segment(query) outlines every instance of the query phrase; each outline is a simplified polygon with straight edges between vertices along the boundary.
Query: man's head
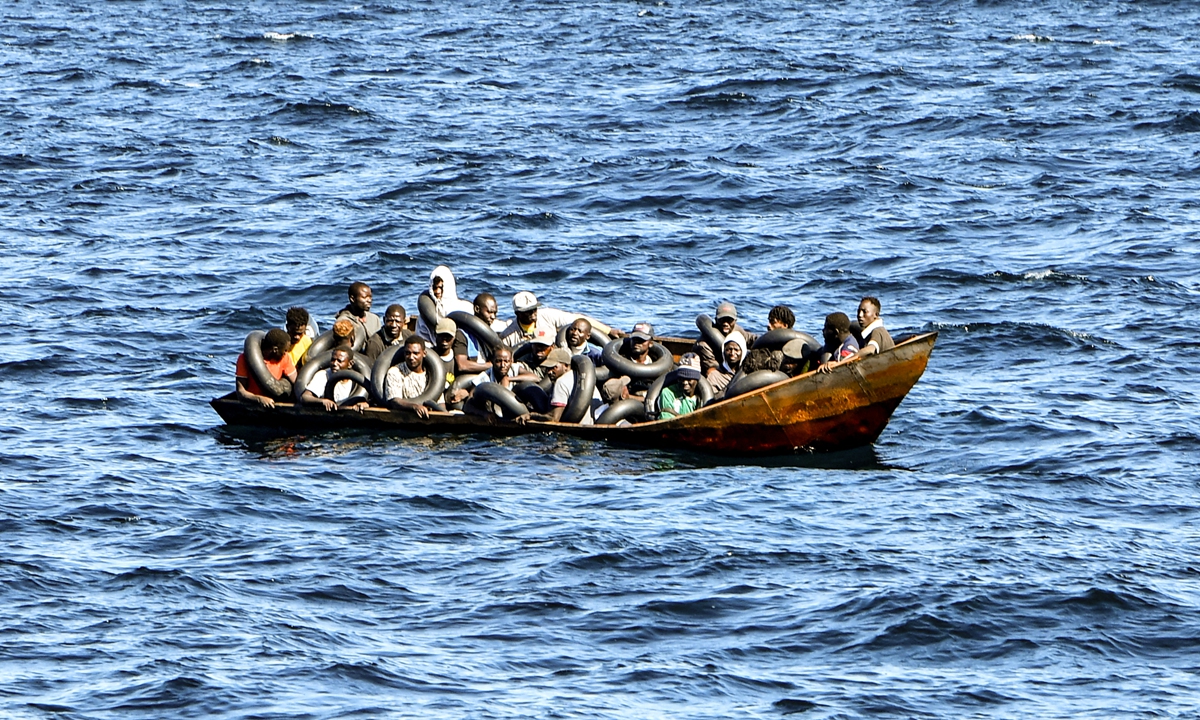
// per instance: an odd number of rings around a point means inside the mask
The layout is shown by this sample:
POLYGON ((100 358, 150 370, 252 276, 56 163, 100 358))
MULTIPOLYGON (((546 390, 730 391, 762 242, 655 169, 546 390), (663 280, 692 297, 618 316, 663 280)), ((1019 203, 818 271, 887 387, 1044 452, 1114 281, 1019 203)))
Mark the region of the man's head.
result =
POLYGON ((291 341, 287 332, 278 328, 272 328, 263 338, 260 342, 260 350, 264 359, 273 362, 278 362, 291 347, 291 341))
POLYGON ((334 372, 349 369, 353 358, 353 351, 347 347, 341 346, 333 349, 330 362, 330 369, 334 372))
POLYGON ((652 325, 647 322, 639 322, 634 326, 630 336, 630 344, 631 356, 635 359, 639 359, 645 356, 651 346, 654 330, 652 325))
POLYGON ((493 352, 492 360, 493 376, 498 379, 506 375, 511 367, 513 362, 511 349, 505 345, 499 345, 493 352))
POLYGON ((552 380, 556 380, 568 371, 570 367, 571 357, 569 352, 561 348, 552 348, 539 365, 546 370, 548 377, 552 380))
POLYGON ((411 371, 424 372, 423 364, 425 357, 425 340, 419 336, 414 335, 406 341, 402 351, 404 360, 406 365, 411 371))
POLYGON ((366 283, 360 282, 354 282, 349 286, 348 293, 350 304, 357 314, 363 314, 370 310, 372 303, 372 294, 371 289, 366 283))
POLYGON ((726 365, 733 370, 737 370, 740 366, 741 361, 746 352, 746 347, 744 338, 740 332, 734 331, 727 336, 723 348, 723 355, 726 365))
POLYGON ((535 329, 532 337, 529 341, 531 350, 538 362, 546 358, 552 347, 556 339, 555 335, 548 329, 543 327, 539 327, 535 329))
POLYGON ((701 376, 699 356, 694 353, 685 353, 680 359, 676 374, 683 392, 686 396, 690 397, 694 396, 701 376))
POLYGON ((857 319, 861 327, 865 328, 871 323, 878 319, 881 309, 880 301, 876 298, 871 296, 865 296, 860 302, 857 312, 857 319))
POLYGON ((484 292, 477 295, 474 300, 473 307, 474 315, 480 319, 490 327, 492 323, 496 320, 498 313, 498 305, 493 295, 489 293, 484 292))
POLYGON ((723 335, 727 335, 732 332, 737 322, 737 310, 733 303, 729 302, 723 302, 717 306, 714 316, 714 327, 723 335))
POLYGON ((440 276, 435 276, 431 279, 430 286, 431 296, 437 300, 441 300, 444 292, 444 279, 440 276))
POLYGON ((308 311, 301 307, 293 307, 288 309, 286 316, 286 333, 290 337, 292 344, 299 342, 306 332, 310 318, 308 311))
POLYGON ((512 303, 513 310, 519 324, 523 326, 528 326, 537 322, 537 309, 539 305, 538 299, 532 292, 526 291, 522 291, 517 293, 513 296, 512 303))
POLYGON ((389 339, 394 340, 400 336, 407 323, 407 314, 405 308, 401 305, 397 304, 393 304, 388 306, 383 319, 383 327, 386 335, 389 339))
POLYGON ((579 318, 572 323, 566 331, 566 340, 569 348, 577 348, 587 343, 592 331, 592 325, 586 318, 579 318))
POLYGON ((447 355, 452 349, 454 343, 457 330, 456 323, 448 318, 443 318, 437 322, 435 330, 435 349, 438 355, 443 356, 447 355))
POLYGON ((627 375, 615 378, 611 378, 602 384, 600 392, 602 401, 611 404, 629 397, 628 386, 631 379, 627 375))
POLYGON ((355 326, 353 321, 343 318, 334 322, 333 331, 334 337, 337 345, 344 345, 349 346, 353 343, 355 326))
POLYGON ((831 344, 843 341, 850 333, 850 322, 848 317, 845 313, 839 312, 835 312, 827 315, 823 329, 823 336, 827 343, 831 344))
POLYGON ((780 371, 790 376, 795 375, 805 362, 806 345, 803 340, 797 339, 793 339, 785 344, 782 349, 783 356, 780 365, 780 371))
POLYGON ((788 307, 784 305, 777 305, 770 310, 768 316, 768 330, 783 329, 789 329, 793 327, 795 322, 795 317, 793 311, 788 307))

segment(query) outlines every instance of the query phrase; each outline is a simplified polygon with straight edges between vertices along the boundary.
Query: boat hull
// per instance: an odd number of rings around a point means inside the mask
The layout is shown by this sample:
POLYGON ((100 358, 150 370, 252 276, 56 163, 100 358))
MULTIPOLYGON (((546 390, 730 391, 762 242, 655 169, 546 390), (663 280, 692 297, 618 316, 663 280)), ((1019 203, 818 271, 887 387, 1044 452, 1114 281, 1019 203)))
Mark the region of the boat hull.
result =
POLYGON ((523 425, 489 417, 434 412, 424 420, 411 413, 371 407, 363 412, 345 411, 329 412, 320 407, 279 403, 274 410, 241 401, 234 392, 210 402, 227 424, 305 432, 328 429, 361 428, 390 428, 424 434, 447 433, 480 433, 500 436, 544 432, 562 433, 578 437, 650 447, 685 449, 724 455, 757 456, 798 452, 830 452, 872 444, 886 427, 892 413, 923 374, 938 334, 929 333, 909 338, 892 349, 834 369, 831 373, 810 373, 773 384, 736 398, 722 401, 681 417, 628 426, 582 426, 573 424, 532 422, 523 425))

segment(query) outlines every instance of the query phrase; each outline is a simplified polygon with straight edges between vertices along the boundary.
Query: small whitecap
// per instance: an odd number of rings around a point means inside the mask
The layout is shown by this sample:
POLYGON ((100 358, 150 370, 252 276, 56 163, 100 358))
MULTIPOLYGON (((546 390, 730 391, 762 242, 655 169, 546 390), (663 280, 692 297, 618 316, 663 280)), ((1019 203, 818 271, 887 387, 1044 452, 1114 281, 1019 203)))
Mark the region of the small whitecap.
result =
POLYGON ((1054 274, 1053 269, 1045 269, 1047 270, 1031 271, 1023 274, 1024 279, 1034 279, 1038 280, 1047 278, 1054 274))
POLYGON ((309 34, 299 33, 279 33, 272 31, 268 31, 263 34, 264 39, 275 41, 284 42, 297 38, 306 39, 311 39, 313 36, 309 34))
POLYGON ((1042 36, 1034 34, 1011 35, 1010 40, 1018 41, 1039 42, 1053 42, 1053 38, 1046 36, 1042 36))
POLYGON ((1093 40, 1092 43, 1094 45, 1109 46, 1114 46, 1117 44, 1115 41, 1105 40, 1093 40))

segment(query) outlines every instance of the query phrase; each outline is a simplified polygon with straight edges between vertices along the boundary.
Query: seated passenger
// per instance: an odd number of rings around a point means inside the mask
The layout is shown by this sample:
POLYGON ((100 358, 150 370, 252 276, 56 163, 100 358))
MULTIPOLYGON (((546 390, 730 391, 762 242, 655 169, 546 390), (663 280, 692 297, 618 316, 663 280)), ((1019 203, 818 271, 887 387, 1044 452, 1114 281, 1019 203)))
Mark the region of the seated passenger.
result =
MULTIPOLYGON (((593 414, 593 419, 601 417, 611 404, 630 398, 628 387, 630 379, 627 375, 606 380, 598 390, 600 396, 599 403, 594 403, 593 414)), ((629 424, 626 420, 624 424, 629 424)))
POLYGON ((756 348, 749 351, 742 363, 742 370, 746 374, 760 370, 778 371, 783 360, 783 354, 781 350, 773 350, 766 348, 756 348))
POLYGON ((414 333, 407 329, 408 316, 404 307, 398 304, 393 304, 388 306, 383 319, 381 330, 368 338, 363 352, 369 363, 373 364, 386 348, 402 343, 414 333))
MULTIPOLYGON (((459 329, 454 348, 456 367, 458 374, 486 372, 491 366, 491 361, 472 335, 459 329)), ((485 292, 477 295, 472 306, 474 316, 498 334, 508 326, 507 322, 498 319, 498 307, 494 296, 485 292)))
POLYGON ((782 359, 780 363, 779 370, 791 378, 812 370, 815 365, 814 360, 806 356, 806 346, 803 340, 795 339, 785 344, 782 349, 782 359))
POLYGON ((309 323, 311 318, 307 310, 301 307, 292 307, 287 311, 286 320, 286 330, 291 342, 291 347, 288 352, 294 365, 298 366, 303 363, 308 349, 311 345, 314 338, 310 333, 309 323))
POLYGON ((395 410, 405 409, 413 411, 421 418, 427 418, 430 412, 425 406, 411 401, 425 392, 427 383, 428 375, 424 367, 425 353, 425 342, 421 337, 414 335, 406 340, 403 351, 403 362, 390 368, 385 375, 384 398, 388 408, 395 410))
MULTIPOLYGON (((302 395, 302 402, 309 404, 322 404, 327 411, 337 411, 341 403, 351 396, 355 387, 355 382, 347 378, 334 383, 330 382, 335 373, 350 368, 353 360, 353 351, 346 347, 339 346, 333 350, 329 367, 315 374, 306 387, 302 395)), ((345 409, 362 412, 369 406, 365 398, 347 407, 345 409)))
POLYGON ((776 305, 769 311, 767 325, 768 331, 779 329, 790 329, 794 328, 795 318, 793 311, 786 305, 776 305))
MULTIPOLYGON (((559 329, 584 316, 547 307, 542 307, 533 292, 523 291, 515 294, 512 301, 513 310, 516 317, 504 330, 499 333, 501 341, 510 346, 516 346, 530 339, 538 328, 545 329, 555 338, 559 329)), ((620 337, 622 333, 592 318, 587 318, 593 327, 614 338, 620 337)))
POLYGON ((746 353, 746 342, 742 334, 735 330, 727 335, 723 350, 723 360, 722 364, 707 374, 707 379, 712 387, 715 396, 719 397, 723 395, 725 389, 740 368, 742 360, 746 353))
POLYGON ((846 314, 838 312, 827 315, 823 329, 823 337, 826 345, 820 350, 820 364, 818 370, 826 373, 855 357, 859 350, 858 344, 850 330, 850 321, 846 314))
MULTIPOLYGON (((633 328, 626 342, 622 343, 619 349, 618 354, 636 364, 645 365, 653 364, 653 360, 649 352, 653 341, 653 326, 646 322, 638 322, 633 328)), ((630 395, 644 397, 647 391, 654 380, 631 379, 629 386, 630 395)))
MULTIPOLYGON (((456 282, 453 274, 447 266, 439 265, 431 271, 428 289, 420 294, 433 299, 436 309, 436 321, 447 318, 450 313, 457 311, 472 312, 472 307, 470 303, 459 299, 456 293, 456 282)), ((435 339, 436 327, 429 327, 418 311, 417 326, 417 334, 432 343, 435 339)))
POLYGON ((580 318, 571 323, 564 335, 565 347, 572 355, 587 355, 597 367, 602 366, 602 348, 598 348, 590 344, 589 340, 593 329, 590 321, 585 318, 580 318))
MULTIPOLYGON (((714 314, 713 327, 725 337, 735 331, 740 333, 746 346, 752 345, 757 336, 746 331, 738 324, 737 311, 733 303, 729 302, 723 302, 718 305, 714 314)), ((721 364, 717 358, 717 351, 702 337, 695 344, 692 349, 699 357, 703 376, 708 377, 709 373, 721 364)))
POLYGON ((891 349, 895 344, 879 316, 881 309, 880 301, 874 297, 869 296, 862 298, 857 311, 857 317, 861 330, 858 338, 860 347, 859 356, 864 357, 891 349))
MULTIPOLYGON (((266 367, 271 376, 277 380, 285 376, 294 383, 297 375, 296 368, 287 351, 291 343, 289 336, 284 330, 273 328, 261 339, 259 347, 266 367)), ((235 368, 235 385, 238 396, 245 401, 256 402, 267 408, 275 408, 275 401, 269 397, 254 378, 243 353, 237 357, 235 368)))
POLYGON ((697 393, 700 377, 700 365, 698 356, 694 353, 687 353, 680 357, 679 365, 675 372, 677 378, 675 382, 662 388, 659 398, 659 415, 661 419, 665 419, 691 413, 698 408, 699 400, 697 393))
MULTIPOLYGON (((528 419, 553 422, 559 422, 568 403, 575 383, 575 374, 570 365, 572 356, 565 349, 553 347, 541 364, 546 370, 546 374, 554 383, 549 412, 536 412, 517 418, 517 422, 524 424, 528 419)), ((580 421, 580 425, 593 425, 594 420, 589 409, 580 421)))
POLYGON ((335 320, 345 318, 362 325, 365 331, 365 337, 370 337, 381 329, 382 324, 378 315, 370 312, 372 304, 372 289, 364 282, 353 282, 348 289, 349 303, 335 315, 335 320))
MULTIPOLYGON (((472 382, 475 387, 485 382, 493 382, 511 390, 516 383, 527 382, 537 382, 540 378, 523 363, 513 361, 511 349, 503 345, 498 347, 493 355, 491 366, 486 372, 478 374, 472 382)), ((503 412, 499 407, 492 407, 491 412, 498 416, 502 416, 503 412)), ((482 408, 477 400, 473 401, 477 409, 487 412, 487 408, 482 408)))

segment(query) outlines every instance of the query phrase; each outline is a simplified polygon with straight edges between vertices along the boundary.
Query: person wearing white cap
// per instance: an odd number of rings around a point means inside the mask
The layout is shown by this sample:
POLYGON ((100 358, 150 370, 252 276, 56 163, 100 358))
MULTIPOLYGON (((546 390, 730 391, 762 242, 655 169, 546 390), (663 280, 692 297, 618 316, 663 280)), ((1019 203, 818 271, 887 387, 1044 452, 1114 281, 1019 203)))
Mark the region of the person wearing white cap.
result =
MULTIPOLYGON (((653 342, 654 330, 652 325, 647 322, 640 322, 635 324, 626 342, 622 343, 617 353, 636 364, 645 365, 653 364, 653 360, 649 351, 653 342)), ((644 397, 652 381, 642 380, 631 380, 628 391, 632 394, 644 397)))
MULTIPOLYGON (((542 306, 535 295, 528 291, 520 291, 513 296, 512 305, 516 318, 499 334, 502 342, 510 346, 516 346, 531 339, 538 328, 546 329, 553 337, 557 335, 558 330, 585 316, 548 307, 542 306)), ((622 333, 593 318, 587 317, 593 327, 614 338, 621 337, 622 333)))
MULTIPOLYGON (((747 346, 752 346, 758 335, 747 332, 738 322, 738 315, 735 305, 731 302, 722 302, 717 306, 714 314, 713 327, 723 336, 727 336, 735 331, 740 332, 747 346)), ((702 375, 707 377, 711 371, 719 367, 721 363, 718 357, 719 349, 714 348, 702 337, 694 345, 692 349, 698 356, 700 362, 702 375)))

